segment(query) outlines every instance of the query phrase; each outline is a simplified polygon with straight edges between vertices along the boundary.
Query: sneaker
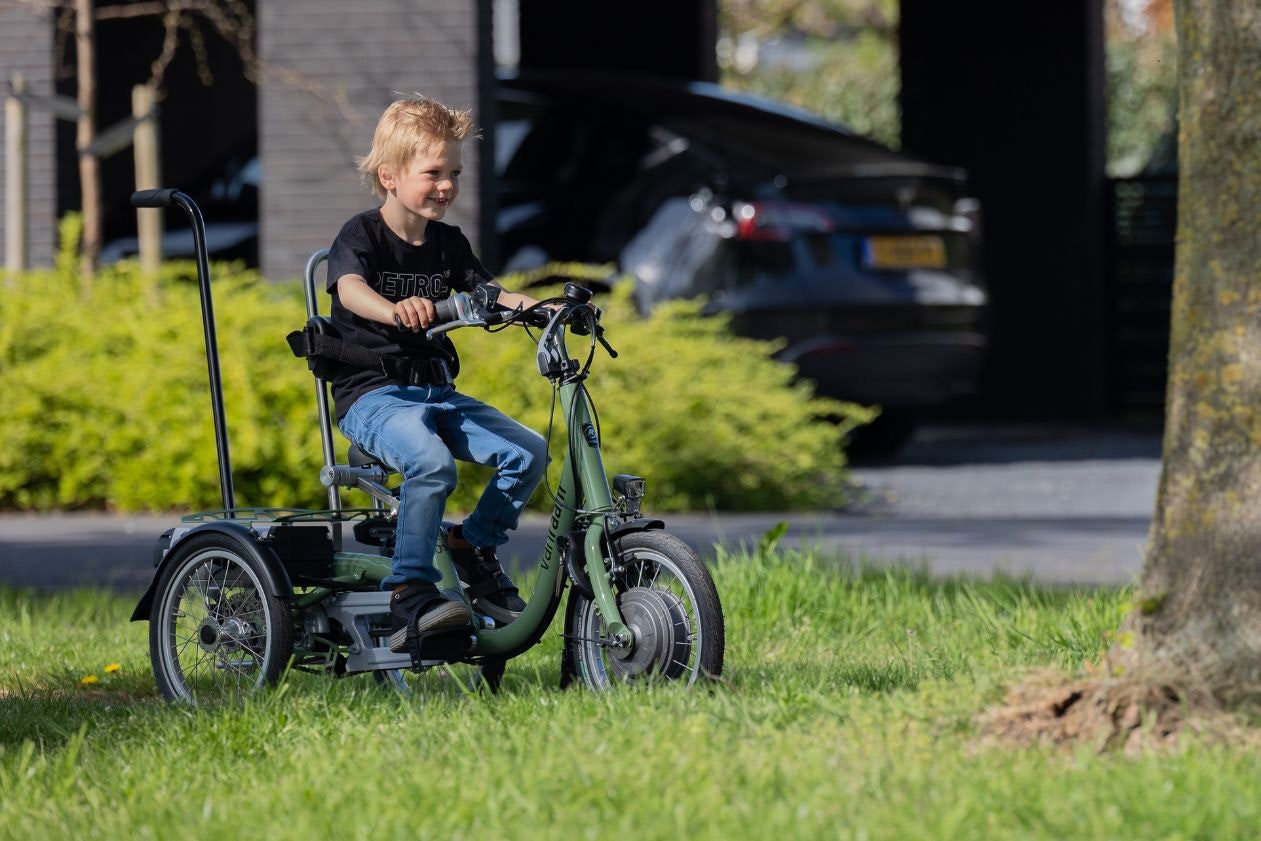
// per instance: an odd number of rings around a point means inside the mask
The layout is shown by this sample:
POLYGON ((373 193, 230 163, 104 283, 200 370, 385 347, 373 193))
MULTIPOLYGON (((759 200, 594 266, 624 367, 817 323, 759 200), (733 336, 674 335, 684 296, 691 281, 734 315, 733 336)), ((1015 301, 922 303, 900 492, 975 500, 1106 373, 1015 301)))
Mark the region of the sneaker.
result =
POLYGON ((417 634, 460 629, 472 626, 472 616, 464 602, 450 599, 438 590, 434 584, 426 582, 415 582, 394 587, 390 600, 390 609, 394 631, 387 641, 392 652, 401 653, 408 651, 407 637, 409 629, 413 628, 417 634))
POLYGON ((526 606, 511 578, 504 573, 494 547, 482 548, 471 546, 456 548, 451 545, 451 537, 463 540, 461 526, 455 526, 448 532, 447 545, 460 578, 467 586, 467 593, 475 609, 502 625, 510 623, 520 616, 526 606))

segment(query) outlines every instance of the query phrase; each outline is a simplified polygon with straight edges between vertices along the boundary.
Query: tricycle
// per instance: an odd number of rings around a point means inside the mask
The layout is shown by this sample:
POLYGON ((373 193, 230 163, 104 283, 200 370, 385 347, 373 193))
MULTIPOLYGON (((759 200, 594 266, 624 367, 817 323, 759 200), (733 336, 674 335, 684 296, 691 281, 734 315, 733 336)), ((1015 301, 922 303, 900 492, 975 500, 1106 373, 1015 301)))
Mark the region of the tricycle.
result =
MULTIPOLYGON (((601 431, 587 384, 598 344, 614 357, 589 290, 570 282, 562 293, 526 310, 497 307, 492 286, 455 294, 441 302, 429 336, 469 327, 498 330, 520 325, 537 343, 537 372, 551 384, 567 442, 552 499, 553 506, 532 594, 522 615, 504 626, 477 612, 473 629, 417 637, 404 653, 390 651, 389 594, 379 584, 388 575, 399 499, 390 465, 352 445, 344 462, 337 460, 328 384, 315 360, 321 345, 338 341, 331 321, 319 313, 317 275, 328 251, 316 251, 304 267, 307 325, 290 335, 290 345, 313 369, 323 460, 320 478, 329 500, 327 509, 241 507, 235 503, 203 218, 194 200, 178 190, 169 188, 134 193, 135 207, 181 207, 193 226, 223 508, 190 514, 160 536, 154 550, 155 574, 131 618, 150 621, 150 655, 159 690, 169 700, 190 703, 233 701, 276 682, 288 669, 338 676, 369 673, 402 691, 415 691, 419 676, 440 665, 470 663, 477 685, 497 692, 507 662, 539 643, 565 601, 562 636, 561 685, 580 682, 596 690, 637 682, 699 683, 720 677, 724 652, 724 618, 713 579, 693 548, 641 513, 646 480, 626 473, 607 477, 601 455, 601 431), (372 501, 366 509, 343 506, 342 489, 363 490, 372 501), (580 338, 588 346, 585 361, 570 355, 567 338, 580 338), (348 527, 362 550, 377 546, 377 552, 347 550, 344 538, 348 527)), ((434 562, 443 576, 439 586, 471 604, 441 537, 434 562)))

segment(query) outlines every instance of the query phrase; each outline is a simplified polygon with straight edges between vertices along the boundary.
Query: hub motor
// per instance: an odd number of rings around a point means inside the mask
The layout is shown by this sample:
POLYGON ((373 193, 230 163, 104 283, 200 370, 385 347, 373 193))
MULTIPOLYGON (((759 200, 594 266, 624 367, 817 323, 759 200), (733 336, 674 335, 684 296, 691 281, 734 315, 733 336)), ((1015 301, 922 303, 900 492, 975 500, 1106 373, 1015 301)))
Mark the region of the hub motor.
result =
POLYGON ((611 667, 614 674, 623 680, 640 680, 660 677, 673 680, 680 676, 688 663, 691 645, 686 612, 680 599, 674 594, 665 590, 636 587, 628 590, 619 597, 619 606, 627 626, 635 636, 633 645, 622 647, 610 647, 611 667))

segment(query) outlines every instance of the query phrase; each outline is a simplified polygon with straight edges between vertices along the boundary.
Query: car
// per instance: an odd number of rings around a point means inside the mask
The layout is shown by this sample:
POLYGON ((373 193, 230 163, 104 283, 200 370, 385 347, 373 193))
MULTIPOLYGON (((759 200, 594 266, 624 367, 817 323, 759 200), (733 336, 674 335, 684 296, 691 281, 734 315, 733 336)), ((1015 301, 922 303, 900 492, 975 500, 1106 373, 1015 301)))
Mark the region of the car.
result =
POLYGON ((906 438, 925 412, 977 391, 986 340, 987 294, 980 275, 980 208, 962 170, 920 161, 802 110, 705 83, 609 76, 521 72, 500 76, 495 140, 499 249, 504 271, 533 269, 548 261, 612 262, 635 279, 634 298, 645 314, 665 299, 703 297, 707 313, 727 313, 737 334, 786 342, 778 358, 796 365, 821 394, 883 407, 883 433, 890 448, 906 438))

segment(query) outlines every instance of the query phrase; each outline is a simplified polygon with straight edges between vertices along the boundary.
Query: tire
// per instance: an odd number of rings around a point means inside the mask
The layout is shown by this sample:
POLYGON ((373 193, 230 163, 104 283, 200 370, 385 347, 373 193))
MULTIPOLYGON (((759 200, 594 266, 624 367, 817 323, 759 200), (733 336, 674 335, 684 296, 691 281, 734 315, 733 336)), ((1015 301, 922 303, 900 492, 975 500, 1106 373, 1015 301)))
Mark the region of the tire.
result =
POLYGON ((664 681, 689 685, 718 678, 722 671, 725 629, 721 605, 711 575, 691 547, 674 536, 659 530, 630 533, 613 541, 614 583, 621 611, 636 640, 631 645, 620 649, 599 642, 607 637, 596 603, 575 589, 570 595, 571 635, 565 645, 577 676, 588 686, 600 692, 620 683, 664 681))
POLYGON ((150 618, 150 656, 160 692, 169 700, 195 704, 235 701, 278 680, 291 655, 293 629, 288 604, 268 591, 266 572, 236 538, 213 532, 190 536, 174 550, 157 587, 150 618))

